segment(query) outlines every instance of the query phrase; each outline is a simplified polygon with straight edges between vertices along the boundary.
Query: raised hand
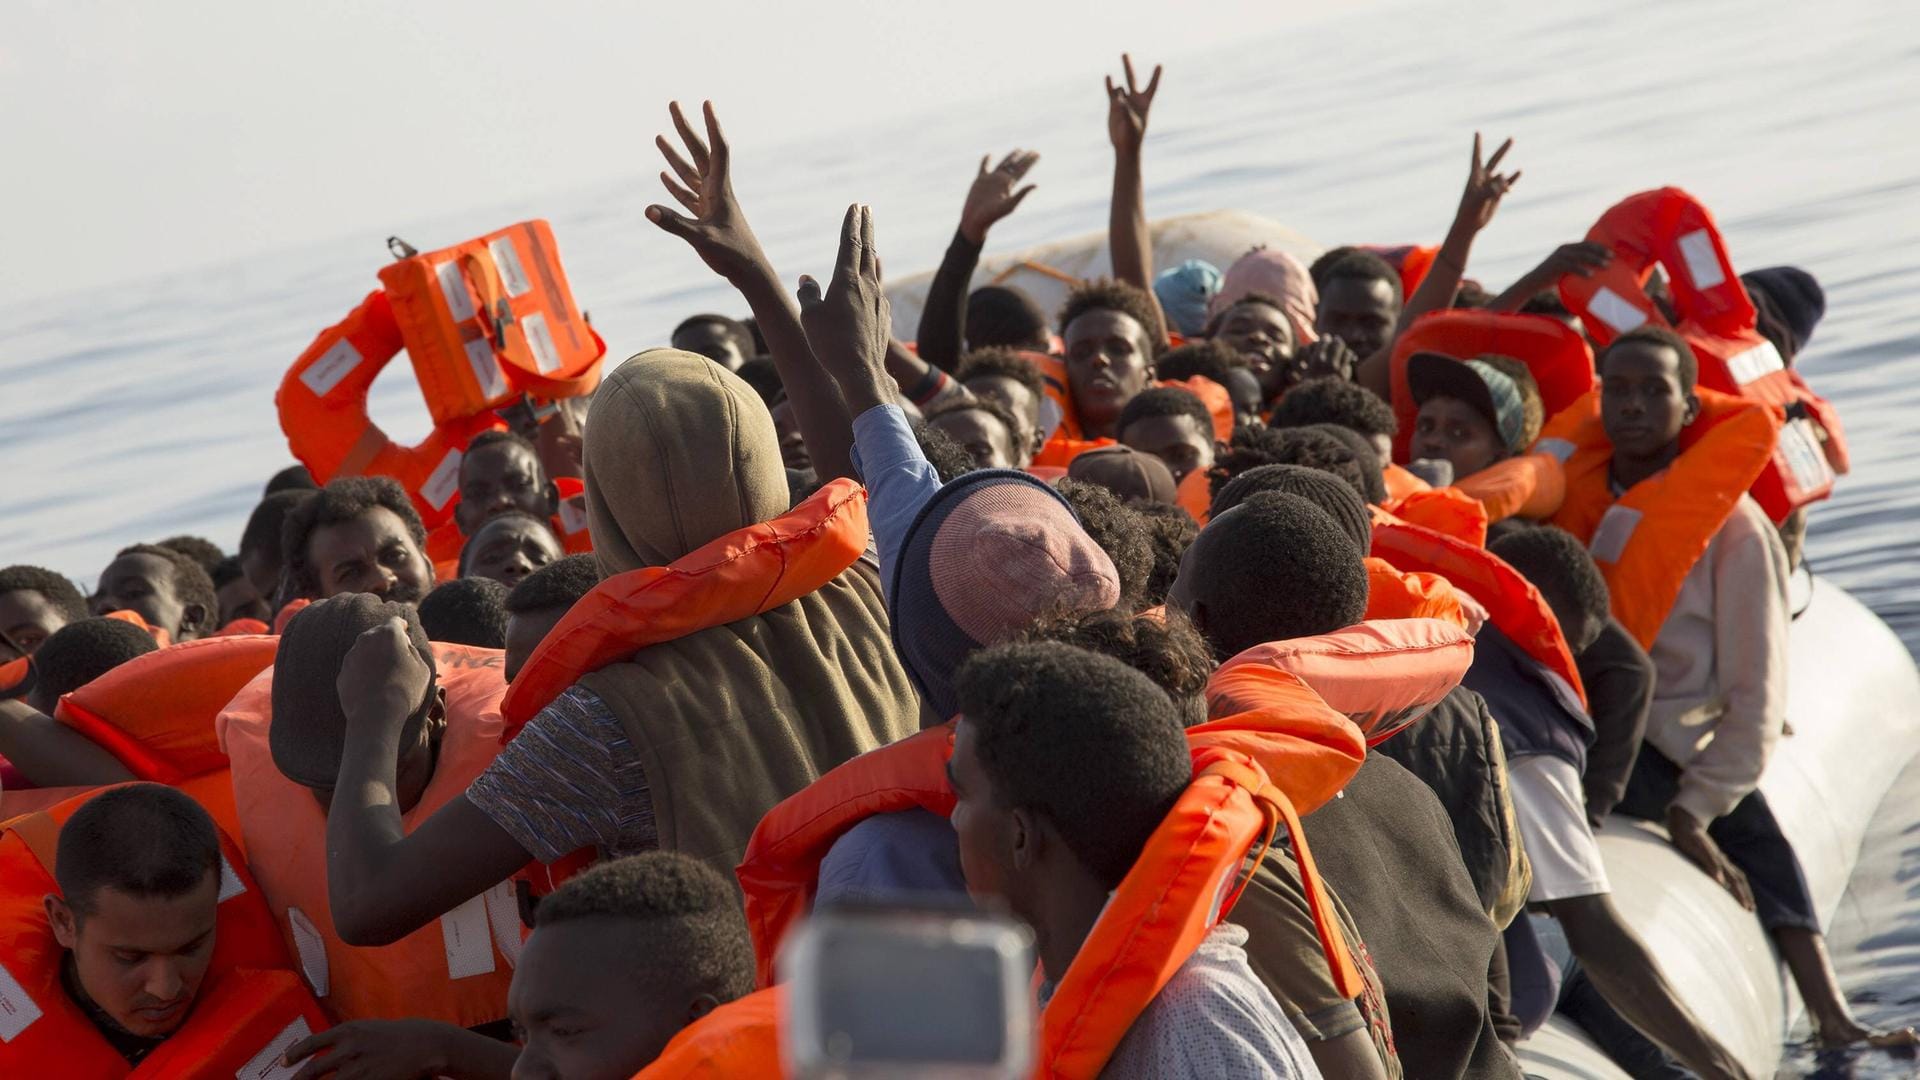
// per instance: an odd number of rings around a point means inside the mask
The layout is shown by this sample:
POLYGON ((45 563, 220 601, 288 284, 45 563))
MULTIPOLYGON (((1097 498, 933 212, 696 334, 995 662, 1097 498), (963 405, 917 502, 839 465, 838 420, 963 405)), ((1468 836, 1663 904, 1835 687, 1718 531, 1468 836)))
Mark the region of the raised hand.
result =
POLYGON ((666 232, 685 240, 712 270, 737 285, 740 279, 764 263, 764 253, 741 211, 731 187, 729 147, 711 102, 703 103, 706 136, 704 140, 687 121, 678 102, 670 103, 670 115, 684 148, 684 155, 664 136, 656 136, 656 143, 669 167, 658 175, 670 195, 685 209, 690 217, 658 204, 648 206, 645 216, 666 232))
POLYGON ((1475 133, 1470 171, 1455 221, 1478 231, 1491 222, 1501 199, 1522 174, 1517 170, 1503 175, 1495 171, 1513 144, 1512 138, 1505 140, 1483 164, 1481 136, 1475 133))
POLYGON ((1017 186, 1039 158, 1038 152, 1017 149, 1010 153, 992 170, 987 169, 990 155, 982 157, 977 175, 970 188, 964 203, 959 230, 975 247, 983 245, 987 231, 994 224, 1012 213, 1036 185, 1017 186))
POLYGON ((1110 139, 1118 152, 1137 153, 1144 138, 1150 108, 1159 86, 1162 70, 1157 64, 1144 91, 1139 88, 1129 54, 1123 54, 1125 87, 1116 86, 1111 76, 1106 77, 1105 84, 1110 107, 1108 123, 1110 139))
POLYGON ((1587 277, 1609 265, 1613 256, 1612 250, 1604 244, 1588 241, 1581 241, 1560 245, 1543 260, 1532 274, 1551 284, 1568 275, 1587 277))
POLYGON ((802 277, 798 294, 800 319, 813 354, 839 385, 851 416, 856 417, 871 407, 893 401, 896 388, 884 365, 891 333, 890 307, 882 287, 880 258, 875 246, 871 207, 860 204, 850 206, 844 219, 835 271, 824 294, 814 277, 802 277))
POLYGON ((405 620, 395 617, 360 634, 344 659, 335 683, 345 718, 352 729, 366 727, 370 733, 389 730, 397 735, 407 718, 414 714, 425 700, 433 675, 411 641, 405 620))

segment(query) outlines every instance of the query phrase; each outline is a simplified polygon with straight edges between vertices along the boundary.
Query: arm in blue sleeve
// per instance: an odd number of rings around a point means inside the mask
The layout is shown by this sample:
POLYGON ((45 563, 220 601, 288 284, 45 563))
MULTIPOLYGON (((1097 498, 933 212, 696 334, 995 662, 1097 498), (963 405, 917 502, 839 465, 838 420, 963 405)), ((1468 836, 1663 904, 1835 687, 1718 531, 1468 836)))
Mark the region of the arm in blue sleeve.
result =
POLYGON ((869 519, 879 559, 883 590, 892 584, 894 567, 902 551, 908 530, 919 513, 941 486, 940 478, 919 447, 902 410, 895 404, 882 404, 869 409, 853 420, 853 461, 868 491, 869 519))

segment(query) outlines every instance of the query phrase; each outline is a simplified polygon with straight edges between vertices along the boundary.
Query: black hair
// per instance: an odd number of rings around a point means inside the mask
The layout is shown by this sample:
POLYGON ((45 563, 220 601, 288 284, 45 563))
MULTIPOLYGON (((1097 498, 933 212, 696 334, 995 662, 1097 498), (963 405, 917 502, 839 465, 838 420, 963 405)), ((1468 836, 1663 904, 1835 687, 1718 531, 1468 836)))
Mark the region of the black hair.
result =
MULTIPOLYGON (((1499 354, 1485 353, 1473 358, 1494 368, 1512 381, 1521 400, 1523 425, 1518 446, 1508 448, 1516 453, 1522 452, 1536 440, 1545 420, 1543 400, 1536 380, 1530 368, 1522 361, 1513 357, 1499 354)), ((1503 440, 1497 422, 1493 426, 1496 437, 1503 440)))
POLYGON ((241 556, 257 551, 269 556, 276 564, 284 565, 283 536, 286 519, 292 510, 309 499, 316 497, 317 489, 293 488, 272 492, 264 497, 251 513, 241 535, 238 551, 241 556))
POLYGON ((49 712, 62 696, 84 686, 124 663, 159 648, 153 636, 135 624, 119 619, 92 617, 69 623, 47 638, 33 656, 36 679, 33 694, 35 702, 49 706, 42 712, 49 712))
POLYGON ((270 478, 263 491, 263 498, 283 491, 313 491, 319 487, 311 473, 305 465, 296 464, 283 469, 270 478))
POLYGON ((1109 310, 1131 317, 1141 326, 1148 343, 1148 358, 1155 361, 1165 348, 1165 339, 1152 298, 1148 294, 1125 282, 1105 278, 1084 282, 1072 289, 1059 315, 1058 324, 1062 334, 1078 317, 1092 310, 1109 310))
POLYGON ((1039 368, 1033 361, 1011 348, 1003 347, 976 348, 962 356, 954 374, 955 380, 963 384, 976 377, 998 376, 1010 379, 1025 387, 1038 399, 1045 395, 1045 379, 1039 368))
POLYGON ((1217 459, 1210 476, 1210 493, 1217 496, 1224 485, 1234 477, 1250 469, 1266 464, 1295 464, 1330 472, 1346 481, 1365 499, 1368 493, 1364 464, 1346 442, 1324 431, 1311 428, 1242 428, 1236 430, 1228 451, 1217 459))
POLYGON ((1309 277, 1313 282, 1317 291, 1323 289, 1329 279, 1328 270, 1349 254, 1365 250, 1353 245, 1342 245, 1324 251, 1312 261, 1308 268, 1309 277))
MULTIPOLYGON (((1230 371, 1249 368, 1245 358, 1225 343, 1213 340, 1189 341, 1165 352, 1154 362, 1155 377, 1164 380, 1182 381, 1196 376, 1207 378, 1225 388, 1229 388, 1230 371)), ((1240 306, 1244 299, 1231 306, 1240 306)))
POLYGON ((574 921, 601 920, 648 933, 644 955, 619 958, 635 976, 656 979, 663 970, 684 981, 689 993, 711 995, 718 1004, 735 1000, 753 991, 755 983, 755 959, 752 941, 734 886, 704 862, 681 852, 658 850, 600 863, 572 878, 539 902, 534 917, 536 930, 574 921))
POLYGON ((978 467, 970 455, 958 442, 941 430, 929 427, 922 419, 910 419, 909 428, 923 454, 934 467, 942 485, 978 467))
POLYGON ((170 584, 176 600, 184 606, 199 605, 204 613, 203 629, 210 631, 217 628, 220 608, 216 589, 208 572, 193 558, 173 548, 150 544, 135 544, 122 549, 116 553, 115 559, 131 555, 149 555, 163 559, 171 565, 170 584))
POLYGON ((1142 605, 1152 606, 1163 605, 1178 571, 1181 558, 1199 532, 1199 525, 1186 510, 1178 505, 1137 498, 1127 501, 1126 506, 1141 518, 1151 544, 1153 563, 1144 591, 1142 605))
POLYGON ((1033 812, 1053 824, 1071 853, 1108 889, 1119 886, 1190 781, 1192 766, 1178 715, 1169 699, 1147 676, 1116 659, 1056 642, 997 645, 977 652, 958 670, 955 688, 960 713, 973 732, 975 752, 1000 805, 1033 812))
POLYGON ((1204 437, 1212 442, 1214 430, 1212 415, 1205 403, 1195 394, 1183 387, 1151 386, 1137 394, 1124 406, 1114 426, 1115 435, 1122 435, 1131 424, 1144 419, 1162 416, 1185 416, 1193 419, 1204 437))
POLYGON ((803 501, 819 491, 824 485, 814 470, 785 468, 789 497, 789 508, 797 507, 803 501))
POLYGON ((555 537, 556 545, 564 548, 558 536, 553 534, 551 521, 516 508, 502 511, 486 519, 465 540, 456 561, 456 574, 463 579, 467 575, 470 555, 477 547, 476 542, 483 532, 501 522, 521 521, 535 525, 555 537))
POLYGON ((155 783, 136 783, 101 791, 78 808, 59 830, 54 875, 63 900, 80 922, 95 912, 98 891, 107 887, 136 897, 175 898, 191 893, 205 883, 210 873, 217 879, 223 866, 219 834, 210 814, 193 799, 175 788, 155 783))
POLYGON ((1449 307, 1456 309, 1477 310, 1486 308, 1496 298, 1479 282, 1472 279, 1461 279, 1449 307))
POLYGON ((288 511, 282 529, 282 554, 285 578, 291 583, 295 597, 315 597, 320 589, 317 574, 308 561, 307 546, 312 534, 319 529, 355 520, 378 508, 385 508, 400 518, 418 550, 424 554, 426 547, 426 531, 404 488, 392 478, 383 476, 357 476, 337 478, 288 511))
POLYGON ((433 641, 496 649, 504 649, 508 614, 505 603, 509 590, 504 584, 489 578, 463 577, 434 587, 419 603, 419 617, 428 638, 433 641))
POLYGON ((1630 330, 1616 338, 1598 353, 1595 364, 1596 372, 1604 377, 1605 361, 1615 350, 1630 344, 1661 346, 1673 350, 1678 358, 1677 373, 1683 395, 1692 394, 1698 381, 1698 361, 1690 345, 1679 335, 1667 327, 1649 323, 1630 330))
POLYGON ((972 410, 986 413, 1006 429, 1011 447, 1017 455, 1023 450, 1030 452, 1038 448, 1028 445, 1033 437, 1031 428, 1019 420, 1008 407, 998 400, 984 397, 967 397, 957 395, 939 403, 925 414, 924 421, 930 425, 934 420, 950 414, 972 410))
POLYGON ((1119 606, 1128 611, 1135 610, 1143 601, 1154 564, 1152 542, 1147 526, 1139 515, 1125 506, 1110 490, 1099 485, 1064 477, 1054 480, 1052 485, 1071 507, 1083 530, 1109 557, 1115 568, 1119 584, 1119 606))
POLYGON ((784 383, 773 360, 769 357, 755 357, 744 362, 736 374, 751 387, 769 410, 785 396, 784 383))
POLYGON ((345 658, 362 633, 399 616, 406 622, 408 637, 430 672, 427 697, 403 725, 399 744, 404 750, 417 744, 435 696, 433 689, 434 653, 415 606, 383 601, 368 593, 346 593, 315 602, 300 610, 285 626, 276 650, 271 689, 270 749, 275 763, 284 776, 308 788, 331 789, 336 781, 345 742, 346 719, 336 685, 345 658))
POLYGON ((1398 429, 1397 420, 1391 407, 1375 393, 1352 381, 1333 377, 1320 377, 1303 381, 1291 389, 1274 405, 1269 422, 1271 426, 1282 428, 1324 423, 1344 426, 1367 436, 1394 436, 1398 429))
POLYGON ((226 556, 224 552, 213 542, 202 537, 187 535, 179 535, 159 541, 156 546, 169 549, 187 556, 197 563, 211 577, 215 570, 226 556))
MULTIPOLYGON (((1488 544, 1490 553, 1505 561, 1534 585, 1555 611, 1583 612, 1596 628, 1604 623, 1610 613, 1610 594, 1604 578, 1586 547, 1571 534, 1555 526, 1541 525, 1512 531, 1488 544)), ((1569 640, 1568 645, 1582 652, 1586 643, 1569 640)))
POLYGON ((1010 640, 1018 642, 1054 641, 1117 659, 1150 678, 1172 701, 1185 727, 1206 721, 1205 689, 1216 665, 1208 644, 1180 612, 1129 614, 1116 608, 1094 612, 1066 612, 1045 616, 1010 640))
POLYGON ((1274 464, 1256 467, 1238 475, 1220 489, 1210 507, 1211 516, 1217 517, 1255 495, 1265 491, 1283 492, 1304 498, 1328 514, 1364 557, 1370 553, 1372 535, 1371 516, 1367 506, 1351 485, 1331 473, 1299 465, 1274 464))
POLYGON ((1324 254, 1309 271, 1322 294, 1334 281, 1346 279, 1366 281, 1379 280, 1387 283, 1397 304, 1403 302, 1403 289, 1400 274, 1389 262, 1374 253, 1357 249, 1351 249, 1330 260, 1324 254))
POLYGON ((1520 313, 1542 315, 1562 319, 1572 318, 1572 312, 1566 307, 1559 294, 1557 288, 1549 288, 1528 297, 1518 309, 1520 313))
POLYGON ((569 609, 600 583, 598 564, 590 553, 566 556, 532 572, 511 589, 505 599, 505 609, 510 614, 520 614, 557 608, 569 609))
POLYGON ((212 570, 210 576, 216 591, 235 581, 239 580, 245 575, 238 555, 225 556, 212 570))
POLYGON ((970 350, 990 347, 1025 348, 1045 350, 1050 347, 1049 324, 1044 310, 1024 291, 1009 286, 987 285, 973 290, 968 297, 963 329, 965 343, 970 350))
POLYGON ((50 569, 23 564, 0 568, 0 594, 22 591, 30 591, 38 593, 70 622, 87 618, 89 607, 85 597, 69 578, 50 569))
POLYGON ((1359 466, 1357 472, 1361 485, 1358 490, 1368 504, 1383 505, 1388 497, 1384 476, 1384 466, 1375 447, 1365 436, 1351 428, 1342 425, 1321 423, 1288 430, 1320 432, 1334 438, 1346 446, 1359 466))
POLYGON ((544 464, 541 460, 538 449, 532 441, 519 433, 507 430, 491 429, 478 434, 468 444, 462 456, 462 467, 466 460, 479 451, 492 446, 507 445, 520 449, 529 455, 539 470, 540 480, 546 480, 544 464))
POLYGON ((703 323, 710 323, 721 327, 736 347, 743 359, 753 357, 762 351, 758 347, 754 330, 739 320, 715 313, 702 313, 683 319, 673 330, 669 337, 670 341, 684 330, 703 323))
POLYGON ((1193 595, 1206 606, 1202 629, 1223 660, 1257 644, 1325 634, 1353 624, 1365 617, 1369 580, 1360 553, 1331 516, 1299 495, 1270 491, 1254 494, 1227 513, 1213 519, 1195 543, 1199 547, 1189 565, 1196 578, 1193 595))

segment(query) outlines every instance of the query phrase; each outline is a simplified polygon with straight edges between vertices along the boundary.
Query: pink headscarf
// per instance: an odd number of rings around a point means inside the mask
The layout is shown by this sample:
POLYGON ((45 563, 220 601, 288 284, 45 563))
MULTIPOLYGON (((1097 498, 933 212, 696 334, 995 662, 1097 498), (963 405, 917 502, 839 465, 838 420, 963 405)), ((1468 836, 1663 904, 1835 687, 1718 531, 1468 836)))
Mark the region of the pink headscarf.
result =
POLYGON ((1225 274, 1219 292, 1209 301, 1208 312, 1211 319, 1250 293, 1262 293, 1280 301, 1294 331, 1298 346, 1317 340, 1313 328, 1318 300, 1316 288, 1306 267, 1297 259, 1288 253, 1262 245, 1251 250, 1234 262, 1225 274))

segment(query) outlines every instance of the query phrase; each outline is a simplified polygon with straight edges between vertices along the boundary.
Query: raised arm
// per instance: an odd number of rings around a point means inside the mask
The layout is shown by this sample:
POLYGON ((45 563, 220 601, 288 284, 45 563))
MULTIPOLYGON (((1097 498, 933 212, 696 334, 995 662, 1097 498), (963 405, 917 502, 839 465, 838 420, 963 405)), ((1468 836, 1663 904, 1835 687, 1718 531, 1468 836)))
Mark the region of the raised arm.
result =
POLYGON ((684 157, 664 135, 655 139, 670 169, 659 175, 668 192, 687 211, 686 216, 659 204, 647 207, 647 217, 666 232, 687 242, 707 265, 736 288, 749 304, 792 404, 801 434, 821 481, 853 475, 850 455, 852 436, 848 414, 831 381, 822 377, 794 308, 745 217, 731 187, 729 146, 710 101, 703 105, 706 139, 694 131, 676 101, 669 112, 686 152, 684 157))
MULTIPOLYGON (((991 226, 1013 212, 1036 185, 1018 185, 1039 158, 1038 152, 1016 149, 989 171, 990 156, 984 156, 966 197, 958 230, 930 284, 917 331, 918 358, 943 371, 953 373, 965 348, 964 326, 971 281, 991 226)), ((908 389, 908 382, 901 380, 902 389, 908 389)))
POLYGON ((1561 245, 1504 291, 1487 304, 1487 310, 1498 312, 1516 312, 1530 299, 1544 290, 1551 288, 1563 277, 1569 274, 1588 277, 1611 262, 1612 251, 1604 245, 1587 241, 1581 241, 1561 245))
POLYGON ((1109 229, 1109 244, 1115 278, 1141 289, 1154 304, 1163 339, 1166 333, 1166 320, 1153 291, 1151 237, 1145 214, 1141 164, 1141 154, 1150 108, 1159 86, 1162 68, 1157 64, 1145 89, 1139 89, 1129 54, 1122 55, 1126 86, 1117 86, 1109 75, 1105 81, 1109 103, 1108 130, 1115 154, 1109 229))

